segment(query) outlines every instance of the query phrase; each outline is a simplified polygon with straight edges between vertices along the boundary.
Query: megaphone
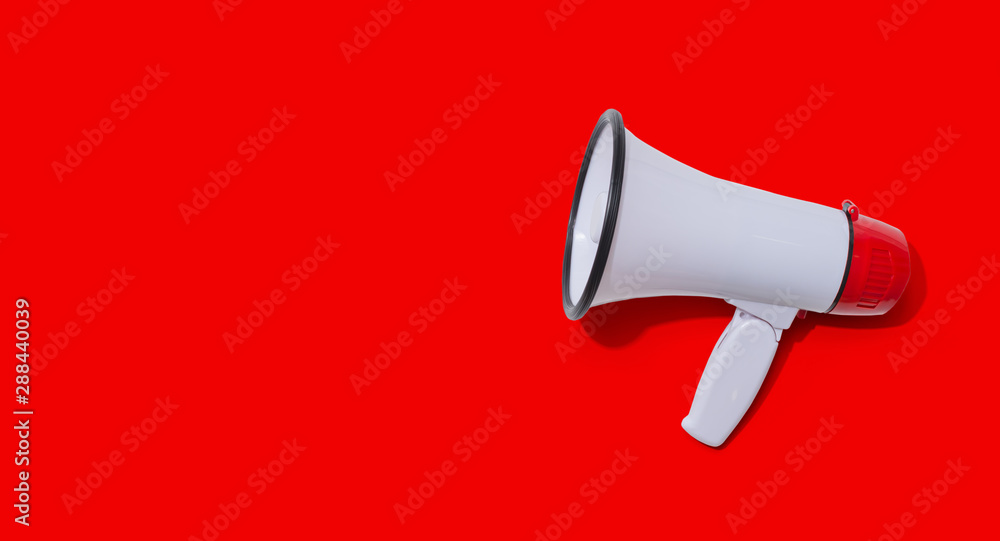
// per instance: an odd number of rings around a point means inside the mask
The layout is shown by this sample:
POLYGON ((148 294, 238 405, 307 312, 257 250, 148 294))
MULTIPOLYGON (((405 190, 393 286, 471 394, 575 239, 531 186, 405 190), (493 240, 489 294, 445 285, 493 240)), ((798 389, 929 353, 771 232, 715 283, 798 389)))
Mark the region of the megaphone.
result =
POLYGON ((620 112, 610 108, 602 115, 591 135, 578 177, 567 231, 562 279, 564 313, 572 320, 580 319, 591 306, 643 297, 679 295, 718 297, 735 306, 735 313, 714 347, 681 427, 698 441, 716 448, 728 438, 754 399, 769 368, 782 334, 799 314, 807 311, 845 315, 879 315, 885 313, 900 299, 910 274, 907 240, 898 229, 861 214, 855 204, 845 200, 839 209, 787 197, 713 177, 658 152, 625 129, 620 112))

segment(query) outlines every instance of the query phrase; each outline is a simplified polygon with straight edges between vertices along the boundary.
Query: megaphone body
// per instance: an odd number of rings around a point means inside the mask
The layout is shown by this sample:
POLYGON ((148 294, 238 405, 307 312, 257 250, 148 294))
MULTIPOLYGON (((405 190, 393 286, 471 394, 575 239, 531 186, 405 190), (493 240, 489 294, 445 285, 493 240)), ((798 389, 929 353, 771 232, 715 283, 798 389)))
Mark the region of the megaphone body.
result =
POLYGON ((682 427, 695 438, 711 447, 724 443, 753 400, 769 368, 782 334, 801 311, 850 315, 879 315, 889 310, 901 295, 909 277, 909 253, 904 235, 897 229, 861 214, 849 200, 838 209, 788 197, 712 177, 658 152, 625 129, 619 112, 608 109, 595 127, 579 174, 567 234, 563 271, 563 305, 568 318, 580 319, 591 306, 643 297, 678 295, 692 295, 721 298, 736 306, 736 313, 713 349, 682 427))

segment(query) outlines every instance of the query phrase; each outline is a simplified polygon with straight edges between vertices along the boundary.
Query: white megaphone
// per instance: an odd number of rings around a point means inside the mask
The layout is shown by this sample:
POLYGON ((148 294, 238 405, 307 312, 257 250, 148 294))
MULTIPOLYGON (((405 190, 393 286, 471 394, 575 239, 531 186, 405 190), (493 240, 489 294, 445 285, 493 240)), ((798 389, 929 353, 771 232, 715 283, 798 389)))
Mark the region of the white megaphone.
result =
POLYGON ((902 232, 891 226, 859 214, 858 208, 847 200, 839 210, 714 178, 658 152, 625 129, 621 115, 611 108, 602 115, 591 136, 579 174, 567 231, 562 282, 564 311, 570 319, 580 319, 591 306, 640 297, 686 295, 722 298, 736 307, 735 314, 713 349, 682 427, 696 439, 710 446, 720 446, 734 429, 754 399, 772 361, 783 330, 787 329, 800 310, 847 315, 878 315, 887 312, 901 296, 910 274, 908 245, 902 232))

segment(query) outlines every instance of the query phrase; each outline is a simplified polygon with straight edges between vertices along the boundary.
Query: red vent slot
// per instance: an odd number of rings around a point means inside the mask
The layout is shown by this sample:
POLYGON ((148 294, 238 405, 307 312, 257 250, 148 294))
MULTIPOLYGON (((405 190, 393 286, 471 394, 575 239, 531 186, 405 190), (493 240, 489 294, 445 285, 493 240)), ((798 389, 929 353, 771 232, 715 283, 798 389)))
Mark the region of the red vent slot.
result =
POLYGON ((866 282, 857 304, 858 308, 874 309, 885 296, 892 282, 892 259, 889 251, 882 249, 873 249, 870 254, 870 263, 866 282))

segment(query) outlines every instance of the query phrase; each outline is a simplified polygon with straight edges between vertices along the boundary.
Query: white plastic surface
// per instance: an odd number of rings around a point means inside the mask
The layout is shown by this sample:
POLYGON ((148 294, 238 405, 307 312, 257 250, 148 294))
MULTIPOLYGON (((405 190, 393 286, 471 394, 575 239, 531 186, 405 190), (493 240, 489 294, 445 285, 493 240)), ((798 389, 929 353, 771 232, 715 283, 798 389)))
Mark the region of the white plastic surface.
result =
MULTIPOLYGON (((669 295, 696 295, 788 306, 822 312, 829 308, 838 294, 848 255, 849 232, 847 219, 841 210, 772 193, 709 176, 650 147, 626 130, 626 154, 621 202, 609 258, 592 306, 633 298, 669 295)), ((593 263, 597 245, 591 234, 591 220, 602 219, 605 213, 592 211, 604 192, 608 191, 612 150, 610 128, 605 128, 600 138, 607 141, 592 157, 581 198, 574 234, 569 290, 574 303, 579 299, 593 263)), ((751 181, 765 180, 760 172, 751 181)))
POLYGON ((681 421, 682 428, 700 442, 713 447, 721 445, 736 427, 755 398, 771 364, 780 339, 781 330, 788 328, 798 310, 782 306, 755 305, 751 307, 755 312, 765 315, 772 323, 739 307, 714 348, 696 391, 689 414, 681 421))
POLYGON ((610 124, 605 124, 594 147, 588 169, 582 180, 583 186, 573 231, 572 249, 569 282, 570 297, 573 303, 579 302, 592 268, 597 252, 605 214, 611 177, 613 150, 613 138, 610 124))

